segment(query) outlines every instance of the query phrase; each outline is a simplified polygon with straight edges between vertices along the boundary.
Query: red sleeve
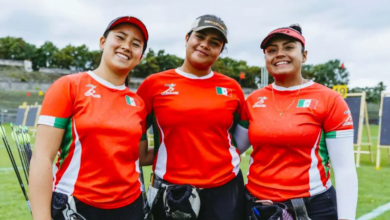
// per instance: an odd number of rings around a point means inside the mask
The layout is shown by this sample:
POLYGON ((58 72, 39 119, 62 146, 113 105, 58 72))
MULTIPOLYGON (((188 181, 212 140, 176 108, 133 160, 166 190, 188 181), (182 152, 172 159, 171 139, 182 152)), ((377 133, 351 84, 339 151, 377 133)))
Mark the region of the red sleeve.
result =
POLYGON ((349 130, 353 129, 353 125, 352 116, 349 108, 347 104, 341 95, 337 94, 328 104, 328 110, 323 125, 324 130, 327 134, 327 132, 345 130, 349 130))
POLYGON ((242 89, 240 88, 242 87, 239 87, 238 93, 239 103, 240 101, 239 105, 238 112, 240 115, 243 113, 243 107, 245 103, 245 97, 242 89))
POLYGON ((68 121, 71 117, 73 112, 74 94, 74 87, 71 82, 69 78, 65 76, 60 78, 51 85, 45 94, 39 119, 37 124, 43 124, 56 127, 65 129, 68 124, 68 121))
POLYGON ((141 97, 145 104, 147 115, 151 114, 152 112, 152 99, 151 94, 152 90, 152 86, 150 78, 149 77, 145 79, 139 87, 136 93, 137 93, 137 95, 141 97))
POLYGON ((152 124, 152 115, 153 111, 152 106, 152 80, 148 76, 139 87, 137 90, 137 95, 141 97, 141 98, 144 102, 146 111, 145 129, 145 133, 144 133, 145 135, 147 130, 152 124))
POLYGON ((137 98, 141 101, 139 102, 143 104, 139 105, 141 106, 141 111, 140 116, 142 120, 141 123, 142 134, 141 141, 147 139, 147 131, 146 120, 147 114, 144 102, 138 95, 137 98))

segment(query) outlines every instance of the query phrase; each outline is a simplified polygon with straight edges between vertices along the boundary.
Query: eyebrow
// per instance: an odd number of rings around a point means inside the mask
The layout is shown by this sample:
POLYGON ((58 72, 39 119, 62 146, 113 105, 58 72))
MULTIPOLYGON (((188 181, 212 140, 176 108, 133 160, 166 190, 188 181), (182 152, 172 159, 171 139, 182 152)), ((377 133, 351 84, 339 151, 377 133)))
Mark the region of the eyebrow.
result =
MULTIPOLYGON (((216 40, 220 42, 221 43, 224 41, 220 38, 216 37, 212 37, 212 40, 216 40)), ((198 31, 196 32, 205 36, 207 36, 207 34, 203 31, 198 31)))
MULTIPOLYGON (((291 43, 295 43, 296 45, 296 41, 292 40, 284 43, 282 44, 284 45, 291 43)), ((276 48, 276 45, 275 44, 271 44, 267 46, 275 46, 276 48)))

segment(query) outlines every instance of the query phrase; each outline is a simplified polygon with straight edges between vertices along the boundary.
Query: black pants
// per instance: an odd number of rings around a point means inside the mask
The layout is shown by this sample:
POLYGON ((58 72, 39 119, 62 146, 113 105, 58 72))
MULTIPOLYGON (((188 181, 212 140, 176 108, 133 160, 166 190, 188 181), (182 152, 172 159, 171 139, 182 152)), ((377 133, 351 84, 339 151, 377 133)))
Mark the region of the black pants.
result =
MULTIPOLYGON (((224 185, 218 187, 200 190, 199 194, 201 202, 201 205, 199 213, 198 220, 241 220, 245 218, 245 190, 243 178, 241 170, 236 177, 232 180, 224 185)), ((153 208, 153 214, 154 220, 170 220, 170 218, 167 218, 164 209, 163 200, 161 196, 153 208)))
MULTIPOLYGON (((143 203, 142 196, 139 196, 133 203, 123 207, 114 209, 102 209, 91 206, 86 204, 75 198, 75 202, 76 208, 78 213, 83 216, 87 220, 143 220, 144 216, 143 209, 143 203)), ((53 218, 53 220, 64 220, 64 216, 58 216, 58 218, 53 218)))
MULTIPOLYGON (((326 191, 320 194, 311 197, 307 199, 305 199, 305 203, 309 218, 313 220, 338 220, 336 196, 336 192, 333 186, 326 191)), ((251 214, 251 210, 254 205, 253 201, 247 199, 246 218, 248 220, 251 214)), ((284 202, 287 206, 290 213, 293 214, 294 212, 290 201, 284 202)), ((249 193, 248 191, 245 193, 249 193)))

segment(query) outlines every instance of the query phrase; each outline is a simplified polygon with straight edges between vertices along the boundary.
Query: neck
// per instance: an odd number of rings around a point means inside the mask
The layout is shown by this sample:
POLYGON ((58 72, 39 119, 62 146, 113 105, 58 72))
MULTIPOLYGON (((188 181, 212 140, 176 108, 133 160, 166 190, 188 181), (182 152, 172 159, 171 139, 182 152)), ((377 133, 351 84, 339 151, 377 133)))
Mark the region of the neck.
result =
POLYGON ((206 75, 210 73, 211 69, 211 67, 208 68, 203 70, 204 69, 200 70, 201 69, 196 68, 186 60, 185 60, 183 64, 180 68, 180 70, 184 71, 184 72, 192 74, 198 77, 201 77, 206 75))
POLYGON ((274 76, 275 84, 275 85, 287 88, 295 86, 301 85, 307 82, 307 80, 303 79, 304 78, 300 75, 302 74, 298 74, 294 77, 284 76, 274 76))
POLYGON ((124 72, 116 72, 111 70, 108 66, 101 63, 97 69, 93 71, 96 75, 109 82, 115 86, 120 86, 124 84, 125 84, 125 82, 127 74, 124 72))

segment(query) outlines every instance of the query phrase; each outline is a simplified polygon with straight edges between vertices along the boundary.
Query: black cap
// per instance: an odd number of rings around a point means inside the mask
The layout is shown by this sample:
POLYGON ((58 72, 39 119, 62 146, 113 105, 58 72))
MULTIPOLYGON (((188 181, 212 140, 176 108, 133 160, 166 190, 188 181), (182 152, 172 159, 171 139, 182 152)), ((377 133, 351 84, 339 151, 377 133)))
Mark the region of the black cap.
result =
POLYGON ((198 17, 194 22, 191 28, 192 31, 198 31, 209 28, 213 28, 221 32, 223 36, 226 43, 228 43, 228 41, 227 37, 228 31, 226 26, 224 22, 219 18, 215 16, 211 15, 205 15, 198 17))

